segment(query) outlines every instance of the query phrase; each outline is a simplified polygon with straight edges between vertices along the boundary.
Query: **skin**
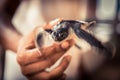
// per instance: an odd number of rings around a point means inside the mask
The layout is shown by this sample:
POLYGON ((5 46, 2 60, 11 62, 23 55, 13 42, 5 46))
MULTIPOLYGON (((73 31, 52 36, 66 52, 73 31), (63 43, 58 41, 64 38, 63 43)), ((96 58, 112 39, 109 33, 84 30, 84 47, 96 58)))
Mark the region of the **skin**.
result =
MULTIPOLYGON (((6 49, 13 50, 11 51, 17 52, 18 43, 22 36, 22 35, 15 30, 11 28, 6 27, 7 25, 3 26, 0 26, 0 44, 2 44, 2 46, 6 49), (11 46, 11 44, 12 44, 12 45, 11 46)), ((9 25, 7 26, 11 26, 13 25, 9 25)))
MULTIPOLYGON (((64 73, 65 70, 68 66, 70 62, 71 58, 71 56, 70 55, 66 55, 63 59, 59 66, 50 72, 46 72, 45 69, 45 68, 49 67, 55 63, 72 45, 72 40, 70 40, 60 44, 54 44, 50 46, 42 48, 38 50, 35 46, 34 42, 35 38, 35 35, 39 27, 35 28, 32 32, 25 36, 21 35, 14 27, 11 22, 11 21, 13 14, 8 14, 4 9, 7 5, 3 1, 2 5, 0 5, 0 24, 0 44, 6 49, 8 49, 14 51, 16 53, 17 51, 17 59, 19 66, 20 64, 21 70, 22 72, 24 76, 25 76, 30 80, 65 80, 66 76, 64 73), (9 15, 10 17, 10 18, 8 17, 9 15)), ((57 19, 53 21, 52 21, 44 26, 44 28, 50 28, 54 26, 57 22, 61 21, 61 19, 57 19)), ((5 0, 5 2, 9 2, 9 0, 5 0)), ((9 8, 11 9, 10 5, 9 8)), ((13 8, 12 10, 14 11, 13 8)), ((14 0, 16 1, 18 0, 14 0)), ((16 7, 15 5, 14 7, 16 7)))
MULTIPOLYGON (((55 80, 60 79, 60 77, 65 79, 65 76, 64 72, 67 67, 68 66, 71 59, 71 56, 69 55, 65 56, 59 66, 54 69, 50 72, 46 72, 45 69, 49 67, 55 63, 70 47, 71 45, 72 47, 72 40, 69 40, 64 42, 60 44, 56 44, 56 43, 50 46, 42 48, 38 50, 35 46, 35 34, 38 29, 39 31, 39 27, 36 28, 29 34, 23 37, 20 41, 17 53, 17 60, 21 67, 22 72, 28 79, 33 80, 55 80)), ((50 23, 46 25, 47 27, 50 26, 50 27, 55 25, 59 20, 60 22, 60 19, 56 20, 55 21, 55 22, 51 24, 52 23, 50 23)))
MULTIPOLYGON (((38 29, 38 27, 34 29, 31 33, 25 36, 23 36, 14 29, 9 27, 14 26, 8 23, 9 24, 4 24, 0 26, 0 42, 4 48, 11 50, 15 52, 17 52, 17 60, 20 65, 22 73, 29 79, 32 80, 36 80, 34 79, 41 80, 53 80, 58 78, 58 80, 64 80, 66 75, 65 76, 64 71, 67 67, 70 61, 71 57, 72 56, 68 56, 70 55, 64 57, 61 63, 57 68, 50 72, 49 73, 44 71, 45 68, 49 67, 55 63, 69 48, 71 45, 68 43, 72 41, 67 41, 62 44, 54 44, 51 46, 44 48, 40 49, 40 51, 36 48, 34 42, 35 38, 35 34, 38 29), (43 54, 45 55, 40 55, 43 54), (13 37, 15 38, 12 38, 13 37), (53 55, 54 54, 56 55, 53 55), (28 76, 29 75, 31 76, 28 76)), ((56 22, 55 23, 51 23, 46 25, 47 26, 54 26, 56 22)), ((56 20, 59 21, 60 21, 60 19, 56 20)))
MULTIPOLYGON (((11 22, 11 18, 9 21, 3 21, 3 20, 0 16, 0 22, 3 22, 2 24, 0 23, 0 43, 4 48, 9 49, 15 52, 17 52, 17 60, 20 65, 22 73, 29 79, 32 80, 65 80, 66 76, 64 73, 65 70, 68 66, 70 62, 71 58, 71 56, 67 55, 64 57, 60 65, 56 68, 50 72, 46 72, 45 69, 46 68, 51 66, 52 65, 69 49, 73 42, 72 40, 66 41, 60 44, 54 44, 50 46, 42 48, 38 50, 35 46, 34 41, 35 33, 37 32, 38 28, 34 29, 32 32, 25 36, 21 35, 13 26, 10 22, 11 22)), ((13 14, 12 13, 10 14, 4 11, 5 4, 4 2, 2 3, 3 0, 1 0, 0 0, 1 4, 0 5, 0 15, 6 14, 12 17, 13 14)), ((45 25, 44 28, 46 28, 50 29, 57 23, 54 23, 61 20, 60 18, 59 20, 53 21, 52 22, 45 25)), ((11 2, 11 5, 15 7, 13 2, 18 1, 19 0, 4 0, 5 2, 11 2)), ((10 7, 7 8, 10 8, 8 12, 12 10, 14 11, 15 10, 10 7)), ((84 26, 83 29, 85 29, 84 26)), ((62 7, 61 9, 63 10, 62 7)))
POLYGON ((16 3, 18 3, 18 0, 4 0, 0 0, 1 4, 0 2, 0 43, 4 48, 9 49, 15 52, 17 51, 17 49, 18 43, 22 36, 14 27, 11 22, 13 16, 15 11, 16 11, 16 9, 18 5, 14 4, 16 3), (11 2, 12 1, 13 1, 13 2, 11 2), (16 2, 14 3, 13 3, 14 2, 16 2))

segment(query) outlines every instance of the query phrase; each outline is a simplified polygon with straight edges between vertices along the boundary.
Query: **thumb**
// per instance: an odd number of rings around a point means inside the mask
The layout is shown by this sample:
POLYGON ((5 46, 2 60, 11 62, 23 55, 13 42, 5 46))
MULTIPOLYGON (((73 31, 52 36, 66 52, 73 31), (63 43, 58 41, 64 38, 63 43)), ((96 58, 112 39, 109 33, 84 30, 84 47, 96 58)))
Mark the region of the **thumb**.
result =
POLYGON ((62 21, 62 18, 58 18, 56 19, 51 21, 44 26, 44 29, 50 29, 54 26, 59 22, 62 21))

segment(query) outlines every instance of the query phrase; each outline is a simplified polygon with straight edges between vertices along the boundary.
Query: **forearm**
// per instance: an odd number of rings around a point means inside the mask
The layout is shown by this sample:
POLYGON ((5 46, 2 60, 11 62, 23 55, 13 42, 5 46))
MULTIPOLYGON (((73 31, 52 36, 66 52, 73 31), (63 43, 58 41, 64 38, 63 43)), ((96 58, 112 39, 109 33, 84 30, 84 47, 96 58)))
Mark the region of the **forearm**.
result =
POLYGON ((17 46, 19 41, 22 36, 13 26, 11 23, 11 20, 8 20, 8 16, 7 18, 3 17, 0 17, 0 45, 1 43, 3 47, 7 49, 9 49, 15 52, 17 51, 17 46))
POLYGON ((1 26, 0 29, 0 39, 1 43, 4 48, 9 49, 15 52, 17 51, 17 46, 20 39, 22 35, 21 35, 12 29, 4 26, 1 26))

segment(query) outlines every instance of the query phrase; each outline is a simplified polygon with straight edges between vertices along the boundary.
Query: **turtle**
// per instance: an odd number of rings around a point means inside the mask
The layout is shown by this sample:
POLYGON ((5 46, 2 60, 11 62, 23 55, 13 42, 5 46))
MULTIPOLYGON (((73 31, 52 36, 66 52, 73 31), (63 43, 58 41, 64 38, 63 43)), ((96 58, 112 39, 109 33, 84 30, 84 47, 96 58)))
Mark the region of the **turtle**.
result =
MULTIPOLYGON (((82 39, 86 41, 88 43, 93 47, 95 47, 101 50, 104 50, 105 52, 105 56, 106 54, 108 58, 111 58, 112 56, 112 52, 107 49, 102 43, 102 42, 97 39, 91 34, 87 31, 85 30, 92 26, 97 22, 93 21, 89 22, 84 21, 70 20, 63 20, 57 24, 51 29, 45 29, 41 28, 39 32, 37 34, 35 42, 36 41, 35 45, 36 43, 37 47, 41 47, 44 43, 48 44, 49 43, 45 42, 45 38, 46 40, 48 35, 50 38, 51 39, 53 39, 49 42, 53 41, 57 42, 61 42, 65 40, 71 36, 71 34, 75 34, 78 39, 82 39)), ((80 48, 80 46, 80 45, 76 43, 78 42, 75 43, 76 47, 80 48)))

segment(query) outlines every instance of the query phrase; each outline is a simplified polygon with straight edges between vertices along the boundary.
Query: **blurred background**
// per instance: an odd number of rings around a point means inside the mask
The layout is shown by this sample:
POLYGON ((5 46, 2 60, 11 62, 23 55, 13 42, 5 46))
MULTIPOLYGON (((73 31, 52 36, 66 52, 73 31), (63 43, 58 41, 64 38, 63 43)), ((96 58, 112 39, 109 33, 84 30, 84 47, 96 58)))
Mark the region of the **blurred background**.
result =
MULTIPOLYGON (((5 9, 8 14, 10 14, 11 21, 15 28, 24 35, 25 35, 31 31, 35 26, 41 26, 47 22, 48 22, 56 18, 59 18, 77 20, 92 21, 92 20, 96 21, 96 25, 92 28, 92 30, 97 39, 106 44, 106 43, 110 43, 110 45, 115 46, 112 48, 112 52, 115 47, 115 51, 113 59, 108 62, 105 64, 100 68, 91 73, 86 73, 87 70, 91 69, 98 65, 101 59, 100 55, 96 56, 95 52, 91 51, 91 50, 87 44, 80 44, 83 45, 83 50, 80 51, 74 48, 74 47, 70 50, 73 54, 73 58, 71 63, 69 67, 66 71, 66 73, 70 76, 66 79, 71 80, 78 80, 76 79, 85 80, 120 80, 120 53, 120 47, 119 43, 120 39, 120 0, 0 0, 0 7, 4 3, 6 4, 5 9), (86 57, 82 57, 83 58, 85 58, 83 62, 82 64, 80 62, 82 61, 80 52, 81 53, 85 53, 88 55, 86 57), (87 66, 85 71, 84 73, 83 69, 84 68, 79 65, 85 64, 83 65, 87 66), (90 54, 92 57, 89 56, 89 53, 94 53, 92 54, 94 55, 90 54), (86 64, 83 63, 85 62, 86 64)), ((0 80, 4 79, 5 80, 26 80, 26 78, 22 75, 18 65, 16 61, 16 55, 11 51, 2 49, 2 46, 0 46, 0 50, 2 54, 0 54, 0 68, 2 72, 3 73, 0 73, 1 78, 0 80)))

